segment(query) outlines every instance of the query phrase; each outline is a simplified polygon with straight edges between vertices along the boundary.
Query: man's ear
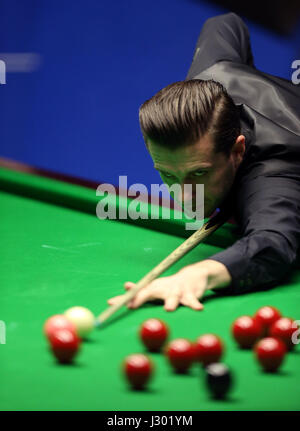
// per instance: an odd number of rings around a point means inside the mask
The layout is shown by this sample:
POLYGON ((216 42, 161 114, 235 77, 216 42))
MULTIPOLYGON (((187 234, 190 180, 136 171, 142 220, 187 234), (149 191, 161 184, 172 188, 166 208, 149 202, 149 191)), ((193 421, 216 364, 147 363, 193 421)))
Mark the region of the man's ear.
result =
POLYGON ((143 134, 144 144, 145 142, 146 147, 148 150, 149 152, 148 140, 147 136, 143 134))
POLYGON ((245 153, 246 148, 245 143, 245 136, 243 135, 239 135, 237 138, 232 150, 232 152, 234 156, 235 167, 237 168, 242 161, 245 153))

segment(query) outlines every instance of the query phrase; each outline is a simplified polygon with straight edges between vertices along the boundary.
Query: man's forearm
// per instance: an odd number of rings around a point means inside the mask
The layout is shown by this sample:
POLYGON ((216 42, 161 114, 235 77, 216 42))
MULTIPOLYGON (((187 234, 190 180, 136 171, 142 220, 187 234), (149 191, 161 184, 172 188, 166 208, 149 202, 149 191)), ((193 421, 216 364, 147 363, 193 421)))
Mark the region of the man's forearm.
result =
POLYGON ((295 260, 297 243, 289 243, 284 236, 276 232, 256 232, 258 233, 244 237, 225 250, 207 258, 225 265, 232 278, 230 287, 233 293, 244 293, 260 287, 270 287, 279 283, 287 273, 291 267, 291 263, 295 260))

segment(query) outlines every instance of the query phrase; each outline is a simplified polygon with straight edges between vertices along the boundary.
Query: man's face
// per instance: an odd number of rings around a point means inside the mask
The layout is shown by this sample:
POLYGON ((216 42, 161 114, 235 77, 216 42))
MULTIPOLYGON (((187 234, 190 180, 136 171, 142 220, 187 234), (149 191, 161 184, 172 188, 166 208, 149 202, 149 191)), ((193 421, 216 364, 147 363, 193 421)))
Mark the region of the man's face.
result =
POLYGON ((209 136, 205 135, 199 141, 192 145, 174 149, 168 149, 158 145, 148 139, 147 142, 149 151, 154 163, 154 168, 158 170, 164 183, 170 186, 174 184, 180 184, 182 188, 182 203, 192 205, 193 212, 196 207, 196 184, 204 184, 204 217, 206 218, 212 215, 213 211, 222 203, 233 184, 237 169, 242 160, 245 149, 245 138, 242 134, 238 137, 229 156, 222 153, 214 153, 214 144, 209 136), (192 184, 190 193, 186 187, 187 193, 183 188, 185 184, 192 184))

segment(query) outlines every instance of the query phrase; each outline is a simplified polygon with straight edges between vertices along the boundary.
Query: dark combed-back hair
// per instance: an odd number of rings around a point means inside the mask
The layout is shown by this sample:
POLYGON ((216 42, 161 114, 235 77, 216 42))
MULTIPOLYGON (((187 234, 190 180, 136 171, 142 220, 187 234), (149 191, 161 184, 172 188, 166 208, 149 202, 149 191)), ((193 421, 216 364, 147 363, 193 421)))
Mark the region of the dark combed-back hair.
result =
POLYGON ((162 89, 140 107, 139 116, 140 125, 146 144, 148 139, 162 146, 174 149, 184 145, 192 145, 208 132, 215 146, 215 152, 222 152, 229 155, 233 145, 241 132, 239 110, 235 103, 222 84, 213 80, 205 80, 196 79, 176 82, 162 89))

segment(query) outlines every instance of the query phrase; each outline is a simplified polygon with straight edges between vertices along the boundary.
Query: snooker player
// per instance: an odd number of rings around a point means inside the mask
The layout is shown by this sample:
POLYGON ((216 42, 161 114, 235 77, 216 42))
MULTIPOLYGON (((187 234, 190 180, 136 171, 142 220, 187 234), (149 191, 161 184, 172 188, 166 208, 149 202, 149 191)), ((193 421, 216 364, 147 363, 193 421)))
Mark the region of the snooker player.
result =
MULTIPOLYGON (((161 299, 166 310, 173 311, 181 304, 196 310, 203 310, 201 299, 207 290, 223 288, 232 293, 244 293, 255 289, 273 287, 285 278, 295 261, 300 243, 300 88, 286 80, 257 70, 254 64, 248 29, 242 19, 234 13, 227 13, 209 19, 205 22, 197 42, 192 64, 185 81, 174 83, 161 90, 140 107, 140 124, 147 148, 162 179, 167 185, 178 184, 182 186, 189 184, 204 184, 204 217, 210 216, 216 208, 230 208, 241 232, 241 238, 228 248, 200 262, 186 266, 172 276, 158 278, 137 293, 128 306, 135 309, 148 300, 161 299)), ((183 202, 195 199, 194 191, 191 196, 183 196, 183 202)), ((130 290, 135 284, 127 281, 125 288, 130 290)), ((114 304, 121 296, 109 299, 109 304, 114 304)))

